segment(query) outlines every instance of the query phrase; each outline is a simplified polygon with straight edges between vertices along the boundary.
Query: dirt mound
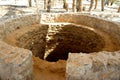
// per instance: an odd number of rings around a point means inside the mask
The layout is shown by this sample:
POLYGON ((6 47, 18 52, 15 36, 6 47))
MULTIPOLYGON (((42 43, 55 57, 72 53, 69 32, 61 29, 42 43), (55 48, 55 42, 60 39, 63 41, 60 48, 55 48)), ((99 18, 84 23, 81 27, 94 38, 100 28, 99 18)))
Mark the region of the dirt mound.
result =
POLYGON ((44 60, 42 60, 37 57, 33 57, 34 64, 33 67, 33 77, 34 75, 33 79, 36 80, 65 80, 65 72, 66 70, 65 69, 66 65, 66 61, 62 60, 61 60, 57 62, 48 62, 44 60))

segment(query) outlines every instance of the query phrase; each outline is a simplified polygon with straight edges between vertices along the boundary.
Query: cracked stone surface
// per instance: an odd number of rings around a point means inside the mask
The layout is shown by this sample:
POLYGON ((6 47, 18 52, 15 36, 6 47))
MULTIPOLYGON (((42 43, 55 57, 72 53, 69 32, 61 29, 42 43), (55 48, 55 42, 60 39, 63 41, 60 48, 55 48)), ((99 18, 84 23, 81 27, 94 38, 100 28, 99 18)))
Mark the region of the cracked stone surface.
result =
POLYGON ((16 47, 13 47, 1 41, 0 42, 0 80, 31 80, 32 78, 32 53, 31 51, 16 47))
POLYGON ((120 51, 116 52, 107 52, 103 51, 105 52, 93 53, 89 54, 79 53, 81 54, 76 53, 72 54, 70 52, 69 57, 67 63, 66 72, 67 76, 67 80, 120 80, 120 51))

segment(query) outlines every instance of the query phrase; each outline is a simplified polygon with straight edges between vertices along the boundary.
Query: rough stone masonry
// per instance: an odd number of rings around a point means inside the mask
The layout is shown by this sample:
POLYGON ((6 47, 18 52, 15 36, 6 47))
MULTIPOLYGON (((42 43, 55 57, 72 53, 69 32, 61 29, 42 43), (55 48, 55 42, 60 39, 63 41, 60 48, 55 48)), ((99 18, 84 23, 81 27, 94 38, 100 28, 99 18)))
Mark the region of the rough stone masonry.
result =
POLYGON ((70 53, 68 57, 66 69, 66 79, 69 80, 120 80, 120 53, 119 48, 120 44, 120 25, 114 22, 109 21, 98 18, 93 17, 84 15, 68 14, 50 14, 47 16, 46 14, 42 16, 44 20, 43 22, 47 22, 52 24, 53 23, 61 23, 59 22, 73 23, 79 25, 85 25, 90 27, 88 28, 98 29, 104 32, 106 32, 106 34, 108 34, 112 36, 111 39, 116 46, 119 46, 115 48, 115 51, 110 52, 104 51, 92 53, 87 54, 81 53, 70 53), (51 19, 53 20, 48 20, 51 19), (114 39, 116 40, 113 40, 114 39))
POLYGON ((67 62, 66 72, 67 76, 67 80, 120 80, 120 51, 114 52, 106 52, 105 51, 101 52, 88 54, 79 53, 81 54, 76 53, 72 54, 70 52, 69 56, 69 60, 68 58, 67 62))
MULTIPOLYGON (((114 44, 119 47, 112 52, 102 52, 87 54, 70 54, 68 58, 66 72, 67 80, 104 80, 120 80, 120 52, 118 51, 120 46, 120 25, 117 24, 109 21, 100 19, 93 17, 84 15, 68 14, 50 14, 49 16, 47 15, 44 21, 48 22, 47 19, 54 22, 64 22, 73 23, 79 25, 83 25, 88 26, 93 29, 94 28, 100 29, 102 31, 106 32, 106 33, 111 35, 115 40, 114 44), (69 20, 68 18, 69 16, 69 20)), ((13 47, 7 44, 2 41, 0 41, 0 78, 3 80, 9 79, 10 80, 29 80, 33 78, 31 78, 32 70, 32 56, 30 51, 26 50, 21 48, 13 47)), ((38 22, 35 20, 35 16, 27 16, 17 19, 15 19, 4 22, 0 24, 0 39, 4 38, 5 36, 9 34, 13 31, 22 26, 28 26, 28 27, 33 24, 35 24, 38 22)))
POLYGON ((31 80, 32 78, 31 74, 32 76, 32 53, 31 51, 16 47, 13 47, 1 41, 0 42, 0 80, 31 80))

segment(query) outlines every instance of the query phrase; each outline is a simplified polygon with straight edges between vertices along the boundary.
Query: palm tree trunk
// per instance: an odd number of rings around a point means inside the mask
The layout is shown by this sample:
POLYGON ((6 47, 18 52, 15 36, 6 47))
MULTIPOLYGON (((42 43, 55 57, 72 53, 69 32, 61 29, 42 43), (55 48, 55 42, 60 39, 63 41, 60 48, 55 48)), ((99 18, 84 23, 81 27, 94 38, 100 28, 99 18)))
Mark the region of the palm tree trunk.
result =
POLYGON ((118 12, 120 12, 120 7, 119 5, 118 12))
POLYGON ((98 0, 95 0, 95 8, 93 9, 96 9, 97 8, 98 0))
POLYGON ((46 9, 46 0, 44 0, 44 9, 46 9))
POLYGON ((77 0, 76 3, 77 10, 78 12, 82 11, 82 0, 77 0))
POLYGON ((75 4, 75 0, 73 0, 72 9, 72 10, 74 13, 76 8, 75 4))
POLYGON ((112 6, 115 1, 116 0, 111 0, 110 6, 111 5, 112 6))
POLYGON ((16 5, 16 0, 14 0, 15 2, 16 5))
POLYGON ((91 0, 89 10, 90 12, 93 6, 94 0, 91 0))
POLYGON ((29 7, 32 7, 32 1, 30 0, 28 0, 29 4, 29 7))
POLYGON ((104 0, 101 0, 101 11, 104 11, 104 0))
POLYGON ((51 8, 51 0, 48 0, 47 7, 47 12, 50 12, 51 8))
POLYGON ((63 0, 63 7, 67 12, 68 10, 68 5, 66 1, 67 0, 63 0))
POLYGON ((38 4, 38 0, 36 0, 36 2, 37 14, 36 20, 39 22, 40 22, 40 16, 38 4))

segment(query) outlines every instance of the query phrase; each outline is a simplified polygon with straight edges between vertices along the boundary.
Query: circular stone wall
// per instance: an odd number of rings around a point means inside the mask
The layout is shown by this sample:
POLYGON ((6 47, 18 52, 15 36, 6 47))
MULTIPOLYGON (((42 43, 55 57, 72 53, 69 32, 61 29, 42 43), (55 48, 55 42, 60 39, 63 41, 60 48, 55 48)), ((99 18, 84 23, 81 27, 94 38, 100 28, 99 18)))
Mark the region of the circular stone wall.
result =
POLYGON ((0 22, 0 80, 32 80, 33 66, 32 56, 32 52, 28 50, 22 48, 14 47, 5 43, 5 41, 3 39, 5 36, 9 34, 15 30, 16 30, 20 27, 24 25, 30 25, 34 23, 36 23, 35 16, 31 15, 33 16, 27 16, 14 19, 9 19, 7 20, 8 21, 0 22), (26 21, 30 23, 29 24, 27 23, 26 22, 26 21))
POLYGON ((115 43, 114 45, 114 41, 111 41, 111 36, 106 33, 94 28, 87 27, 87 26, 71 24, 62 23, 54 24, 55 23, 48 25, 49 24, 43 25, 38 25, 40 24, 32 25, 31 26, 31 27, 20 28, 20 29, 14 31, 10 34, 5 37, 4 40, 8 43, 12 45, 22 47, 31 50, 33 53, 33 55, 42 59, 46 59, 48 61, 58 61, 59 59, 66 60, 68 59, 68 53, 79 53, 81 52, 86 53, 90 53, 104 51, 115 51, 118 46, 117 47, 115 43))
MULTIPOLYGON (((119 35, 120 30, 119 25, 115 23, 108 21, 104 20, 89 16, 84 15, 68 14, 43 14, 41 17, 41 23, 40 25, 36 24, 35 20, 36 19, 32 17, 28 17, 27 16, 28 20, 33 20, 32 24, 29 25, 29 24, 20 19, 18 20, 13 20, 13 23, 17 24, 20 23, 15 21, 23 21, 22 24, 23 24, 21 28, 21 25, 15 25, 11 24, 11 27, 8 26, 9 22, 7 25, 3 24, 4 25, 0 24, 1 31, 0 33, 0 37, 9 44, 14 45, 12 46, 17 46, 31 50, 33 53, 33 55, 37 56, 42 59, 45 59, 49 61, 59 61, 57 60, 62 59, 66 60, 68 58, 69 60, 68 54, 69 52, 74 53, 81 53, 79 52, 87 53, 91 53, 96 52, 107 51, 114 52, 120 50, 120 33, 119 35), (65 22, 66 23, 61 23, 61 22, 65 22)), ((75 66, 77 65, 72 64, 75 66)), ((92 57, 95 58, 95 57, 96 56, 92 57)), ((38 64, 37 68, 39 66, 38 64)), ((112 66, 113 68, 115 67, 113 66, 112 66)))
MULTIPOLYGON (((22 47, 28 49, 32 51, 34 56, 38 57, 42 59, 45 59, 49 61, 57 61, 60 59, 67 60, 69 51, 71 53, 79 53, 81 52, 86 53, 90 53, 104 51, 115 51, 120 49, 119 41, 118 41, 116 37, 118 35, 113 36, 108 33, 110 32, 106 30, 107 27, 104 28, 104 30, 102 29, 104 25, 102 23, 101 27, 95 27, 99 25, 97 23, 94 28, 94 25, 93 27, 94 22, 93 23, 93 25, 90 21, 91 25, 90 26, 82 25, 80 25, 80 23, 83 24, 86 22, 82 23, 82 19, 78 24, 79 19, 75 16, 77 15, 70 16, 72 15, 66 15, 71 18, 70 19, 69 21, 66 21, 66 19, 62 18, 65 16, 61 14, 60 15, 58 14, 57 18, 55 14, 51 14, 54 18, 51 20, 49 20, 54 22, 50 23, 47 23, 48 21, 45 22, 46 24, 41 25, 35 24, 28 27, 20 28, 14 31, 10 34, 5 37, 4 40, 8 43, 13 45, 16 46, 22 47), (71 22, 71 23, 60 23, 61 20, 62 20, 66 22, 71 22), (73 23, 75 23, 74 25, 72 22, 72 20, 74 21, 74 19, 77 20, 73 23), (55 23, 55 22, 59 22, 59 23, 55 23)), ((87 20, 92 19, 94 20, 95 18, 93 17, 94 18, 87 16, 84 15, 82 16, 80 14, 80 17, 83 17, 86 21, 86 16, 87 17, 89 18, 87 20)), ((103 23, 106 24, 106 25, 111 28, 110 25, 111 24, 113 25, 113 23, 108 24, 108 26, 106 23, 108 23, 108 21, 107 21, 103 23)), ((98 20, 103 21, 101 20, 96 18, 96 19, 96 21, 98 20)), ((46 18, 52 17, 49 14, 49 17, 46 18)), ((117 28, 116 24, 115 25, 117 28)), ((44 19, 43 17, 42 19, 44 19)), ((47 20, 49 19, 45 19, 47 20)), ((42 21, 41 23, 43 23, 42 21)), ((113 31, 114 33, 114 30, 113 31)))

